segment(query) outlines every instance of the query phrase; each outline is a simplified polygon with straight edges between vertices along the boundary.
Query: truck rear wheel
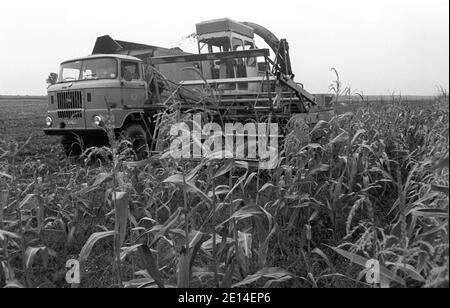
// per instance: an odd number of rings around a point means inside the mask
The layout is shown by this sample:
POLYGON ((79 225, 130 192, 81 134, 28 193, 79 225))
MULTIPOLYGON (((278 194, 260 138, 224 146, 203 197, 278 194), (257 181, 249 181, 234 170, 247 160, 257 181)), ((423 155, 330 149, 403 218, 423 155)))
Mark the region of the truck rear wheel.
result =
POLYGON ((142 160, 148 157, 149 152, 148 139, 147 134, 145 130, 141 124, 132 124, 128 126, 123 130, 123 138, 129 142, 129 146, 128 151, 129 149, 131 155, 134 160, 142 160))

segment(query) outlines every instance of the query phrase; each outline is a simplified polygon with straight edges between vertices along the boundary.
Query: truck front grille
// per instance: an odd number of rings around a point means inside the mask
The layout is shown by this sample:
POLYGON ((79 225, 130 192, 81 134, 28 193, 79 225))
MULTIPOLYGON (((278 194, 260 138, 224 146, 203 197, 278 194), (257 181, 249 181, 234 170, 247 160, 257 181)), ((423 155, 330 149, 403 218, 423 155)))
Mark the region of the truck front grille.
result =
POLYGON ((58 118, 63 119, 69 119, 78 118, 82 118, 82 110, 66 110, 64 111, 59 111, 57 112, 58 118))
POLYGON ((70 118, 82 118, 82 91, 68 91, 64 92, 57 93, 58 117, 63 119, 70 118))

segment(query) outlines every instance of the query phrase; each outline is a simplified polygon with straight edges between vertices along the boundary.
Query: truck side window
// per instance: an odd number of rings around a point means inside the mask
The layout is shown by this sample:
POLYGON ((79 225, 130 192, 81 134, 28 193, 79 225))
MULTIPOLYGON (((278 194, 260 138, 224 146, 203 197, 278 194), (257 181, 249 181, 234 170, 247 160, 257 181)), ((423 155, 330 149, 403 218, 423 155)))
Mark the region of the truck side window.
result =
POLYGON ((141 79, 140 76, 139 67, 138 63, 132 62, 122 62, 121 67, 121 77, 124 78, 125 74, 126 71, 130 72, 133 77, 133 80, 137 80, 141 79))
MULTIPOLYGON (((257 65, 257 59, 253 57, 254 58, 247 58, 247 66, 254 67, 258 66, 257 65)), ((251 50, 255 49, 254 44, 254 43, 249 41, 245 41, 245 50, 251 50)))

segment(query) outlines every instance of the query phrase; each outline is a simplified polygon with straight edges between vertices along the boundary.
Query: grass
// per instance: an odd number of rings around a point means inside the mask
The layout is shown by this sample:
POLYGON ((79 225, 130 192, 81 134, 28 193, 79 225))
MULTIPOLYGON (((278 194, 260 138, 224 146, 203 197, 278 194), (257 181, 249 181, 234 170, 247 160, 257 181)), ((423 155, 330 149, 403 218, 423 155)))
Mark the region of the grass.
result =
MULTIPOLYGON (((440 97, 427 106, 411 105, 399 100, 374 107, 369 105, 347 112, 346 108, 331 121, 316 126, 326 137, 322 143, 299 146, 284 157, 277 169, 270 172, 248 168, 230 160, 205 160, 197 162, 151 159, 139 165, 122 161, 115 145, 111 151, 112 161, 87 162, 65 158, 56 138, 44 136, 41 130, 46 104, 41 102, 0 102, 0 261, 4 272, 0 276, 0 287, 70 287, 65 280, 67 259, 79 259, 82 268, 81 287, 370 287, 364 280, 364 263, 371 258, 380 261, 384 279, 382 285, 393 287, 448 287, 448 97, 440 97)), ((164 116, 166 126, 181 115, 173 114, 164 116)), ((335 95, 342 94, 338 86, 335 95)))

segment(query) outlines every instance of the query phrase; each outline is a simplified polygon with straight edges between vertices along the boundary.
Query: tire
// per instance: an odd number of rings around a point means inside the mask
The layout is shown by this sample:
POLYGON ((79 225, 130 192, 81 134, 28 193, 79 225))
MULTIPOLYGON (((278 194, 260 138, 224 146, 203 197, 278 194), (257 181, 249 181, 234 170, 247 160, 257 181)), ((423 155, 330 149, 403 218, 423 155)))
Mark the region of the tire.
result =
POLYGON ((79 137, 75 135, 66 135, 62 137, 61 142, 64 151, 67 157, 78 157, 83 153, 83 149, 84 143, 83 138, 79 137))
POLYGON ((133 160, 139 161, 145 159, 149 156, 148 136, 145 130, 141 124, 131 124, 124 129, 122 135, 125 139, 131 143, 131 155, 133 160))

